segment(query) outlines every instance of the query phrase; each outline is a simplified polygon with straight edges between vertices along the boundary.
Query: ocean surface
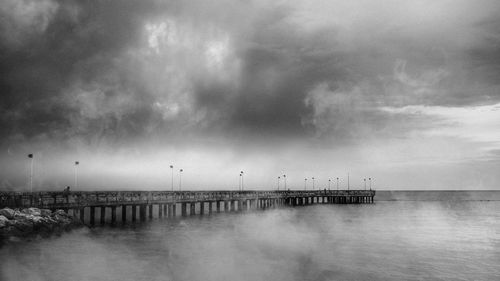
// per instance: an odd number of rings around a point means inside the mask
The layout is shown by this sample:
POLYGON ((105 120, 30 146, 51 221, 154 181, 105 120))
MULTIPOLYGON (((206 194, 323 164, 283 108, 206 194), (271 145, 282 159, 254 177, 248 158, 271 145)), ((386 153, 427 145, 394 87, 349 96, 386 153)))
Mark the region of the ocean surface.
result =
POLYGON ((73 231, 56 237, 35 239, 31 241, 12 241, 0 247, 0 281, 19 280, 172 280, 343 280, 500 280, 500 201, 495 201, 499 193, 452 196, 404 193, 381 193, 373 205, 319 205, 258 211, 241 214, 223 214, 174 220, 160 219, 123 227, 106 227, 73 231))

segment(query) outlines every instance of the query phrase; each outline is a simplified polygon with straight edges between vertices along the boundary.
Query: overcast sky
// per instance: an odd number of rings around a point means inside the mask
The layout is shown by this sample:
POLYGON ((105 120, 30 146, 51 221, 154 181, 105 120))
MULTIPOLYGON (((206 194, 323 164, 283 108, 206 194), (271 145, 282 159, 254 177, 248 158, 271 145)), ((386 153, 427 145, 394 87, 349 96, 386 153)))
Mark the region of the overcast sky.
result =
POLYGON ((96 1, 0 0, 0 188, 22 190, 29 189, 29 153, 35 153, 35 190, 58 189, 74 184, 74 161, 79 160, 79 189, 171 189, 170 164, 174 165, 174 185, 178 189, 179 169, 183 168, 183 189, 229 189, 238 187, 240 170, 244 171, 245 189, 272 189, 277 187, 277 176, 287 174, 287 188, 304 188, 304 179, 309 178, 307 188, 312 188, 312 176, 316 187, 326 188, 329 179, 340 178, 340 187, 345 188, 349 172, 352 186, 363 188, 363 178, 374 177, 373 186, 379 189, 500 189, 500 1, 427 0, 273 1, 96 1))

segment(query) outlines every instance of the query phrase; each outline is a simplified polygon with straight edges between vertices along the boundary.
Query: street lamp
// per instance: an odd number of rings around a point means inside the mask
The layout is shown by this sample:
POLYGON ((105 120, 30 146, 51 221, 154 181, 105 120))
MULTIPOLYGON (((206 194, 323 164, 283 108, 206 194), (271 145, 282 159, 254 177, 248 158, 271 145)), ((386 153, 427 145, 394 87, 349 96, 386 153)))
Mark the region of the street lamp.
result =
POLYGON ((244 187, 244 178, 243 176, 244 172, 242 171, 240 171, 241 183, 241 191, 243 191, 244 187))
POLYGON ((366 190, 366 178, 364 178, 364 190, 366 190))
POLYGON ((283 175, 284 181, 284 186, 285 192, 287 188, 286 183, 286 175, 283 175))
POLYGON ((171 187, 172 193, 174 191, 173 186, 173 170, 174 166, 172 165, 170 165, 171 171, 171 187))
POLYGON ((75 190, 77 190, 78 186, 78 173, 77 168, 79 164, 79 161, 75 161, 74 164, 75 180, 75 190))
POLYGON ((279 191, 280 180, 280 176, 278 176, 277 179, 277 190, 279 191))
POLYGON ((30 190, 32 194, 33 191, 33 175, 34 159, 34 155, 32 154, 28 154, 28 158, 32 159, 31 160, 30 173, 30 190))
POLYGON ((313 186, 312 188, 314 191, 315 187, 315 177, 312 177, 313 182, 313 186))
POLYGON ((337 191, 339 190, 339 178, 337 177, 336 179, 337 191))
POLYGON ((182 179, 182 175, 183 169, 180 169, 179 172, 179 191, 181 191, 182 179))
POLYGON ((304 190, 307 190, 307 178, 305 178, 304 181, 304 190))
POLYGON ((330 190, 331 184, 331 179, 329 179, 328 182, 328 190, 330 190))
POLYGON ((349 192, 350 186, 350 176, 348 172, 348 182, 347 189, 349 192))
POLYGON ((371 181, 372 180, 370 176, 369 181, 369 186, 370 190, 372 190, 371 181))

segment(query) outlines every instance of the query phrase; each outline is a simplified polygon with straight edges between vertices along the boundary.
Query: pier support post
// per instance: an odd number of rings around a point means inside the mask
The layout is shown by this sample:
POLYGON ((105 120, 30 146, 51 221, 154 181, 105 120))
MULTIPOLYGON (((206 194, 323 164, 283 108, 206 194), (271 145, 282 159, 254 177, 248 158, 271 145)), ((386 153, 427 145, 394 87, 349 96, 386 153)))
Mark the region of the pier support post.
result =
POLYGON ((163 204, 159 204, 158 207, 158 217, 161 218, 162 218, 163 214, 163 204))
POLYGON ((171 210, 172 216, 174 219, 177 215, 176 216, 177 208, 177 203, 172 203, 174 204, 171 204, 172 209, 171 210))
POLYGON ((204 211, 205 203, 203 200, 201 203, 200 201, 200 214, 198 215, 204 215, 204 211))
POLYGON ((181 214, 183 217, 187 216, 187 207, 185 202, 184 202, 182 203, 181 204, 181 214))
POLYGON ((219 213, 220 213, 220 205, 221 201, 216 201, 216 212, 219 213))
POLYGON ((105 213, 106 207, 101 207, 100 210, 100 224, 103 225, 105 224, 105 213))
POLYGON ((95 208, 96 207, 92 206, 90 208, 90 225, 93 226, 94 226, 95 222, 95 208))
POLYGON ((196 202, 191 202, 190 205, 190 216, 195 215, 195 208, 196 202))
POLYGON ((212 201, 208 201, 208 212, 210 216, 212 213, 212 207, 213 203, 212 205, 213 202, 212 201))
POLYGON ((85 222, 84 219, 84 212, 85 208, 84 207, 79 210, 80 214, 80 220, 83 224, 85 222))
POLYGON ((147 205, 143 204, 141 204, 140 207, 140 220, 143 221, 146 219, 146 209, 147 205))
POLYGON ((149 204, 148 208, 149 206, 149 212, 148 216, 149 214, 149 219, 152 219, 153 217, 153 204, 149 204))
POLYGON ((224 201, 224 212, 228 212, 229 210, 229 201, 224 201))
POLYGON ((111 209, 111 223, 114 225, 116 222, 116 206, 112 206, 111 209))
POLYGON ((125 223, 126 221, 126 212, 127 206, 125 205, 123 205, 121 206, 122 210, 122 222, 125 223))
POLYGON ((135 222, 136 220, 137 205, 132 205, 132 222, 135 222))

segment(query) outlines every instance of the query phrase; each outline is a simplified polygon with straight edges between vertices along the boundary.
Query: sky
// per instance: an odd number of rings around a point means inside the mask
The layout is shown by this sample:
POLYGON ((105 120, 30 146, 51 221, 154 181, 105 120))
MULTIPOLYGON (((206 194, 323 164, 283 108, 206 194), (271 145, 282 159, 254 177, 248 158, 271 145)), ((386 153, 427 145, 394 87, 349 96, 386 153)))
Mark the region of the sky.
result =
POLYGON ((274 189, 284 187, 283 174, 287 179, 287 189, 305 189, 318 188, 335 188, 338 176, 340 189, 346 188, 349 173, 350 188, 364 188, 364 179, 372 178, 372 187, 378 189, 500 189, 500 1, 427 0, 417 1, 388 0, 381 2, 367 0, 221 1, 112 1, 0 0, 0 189, 25 191, 30 189, 30 153, 35 154, 33 190, 58 190, 68 186, 82 190, 123 189, 166 190, 175 189, 239 189, 241 170, 245 189, 274 189), (75 182, 75 161, 79 161, 77 186, 75 182))

